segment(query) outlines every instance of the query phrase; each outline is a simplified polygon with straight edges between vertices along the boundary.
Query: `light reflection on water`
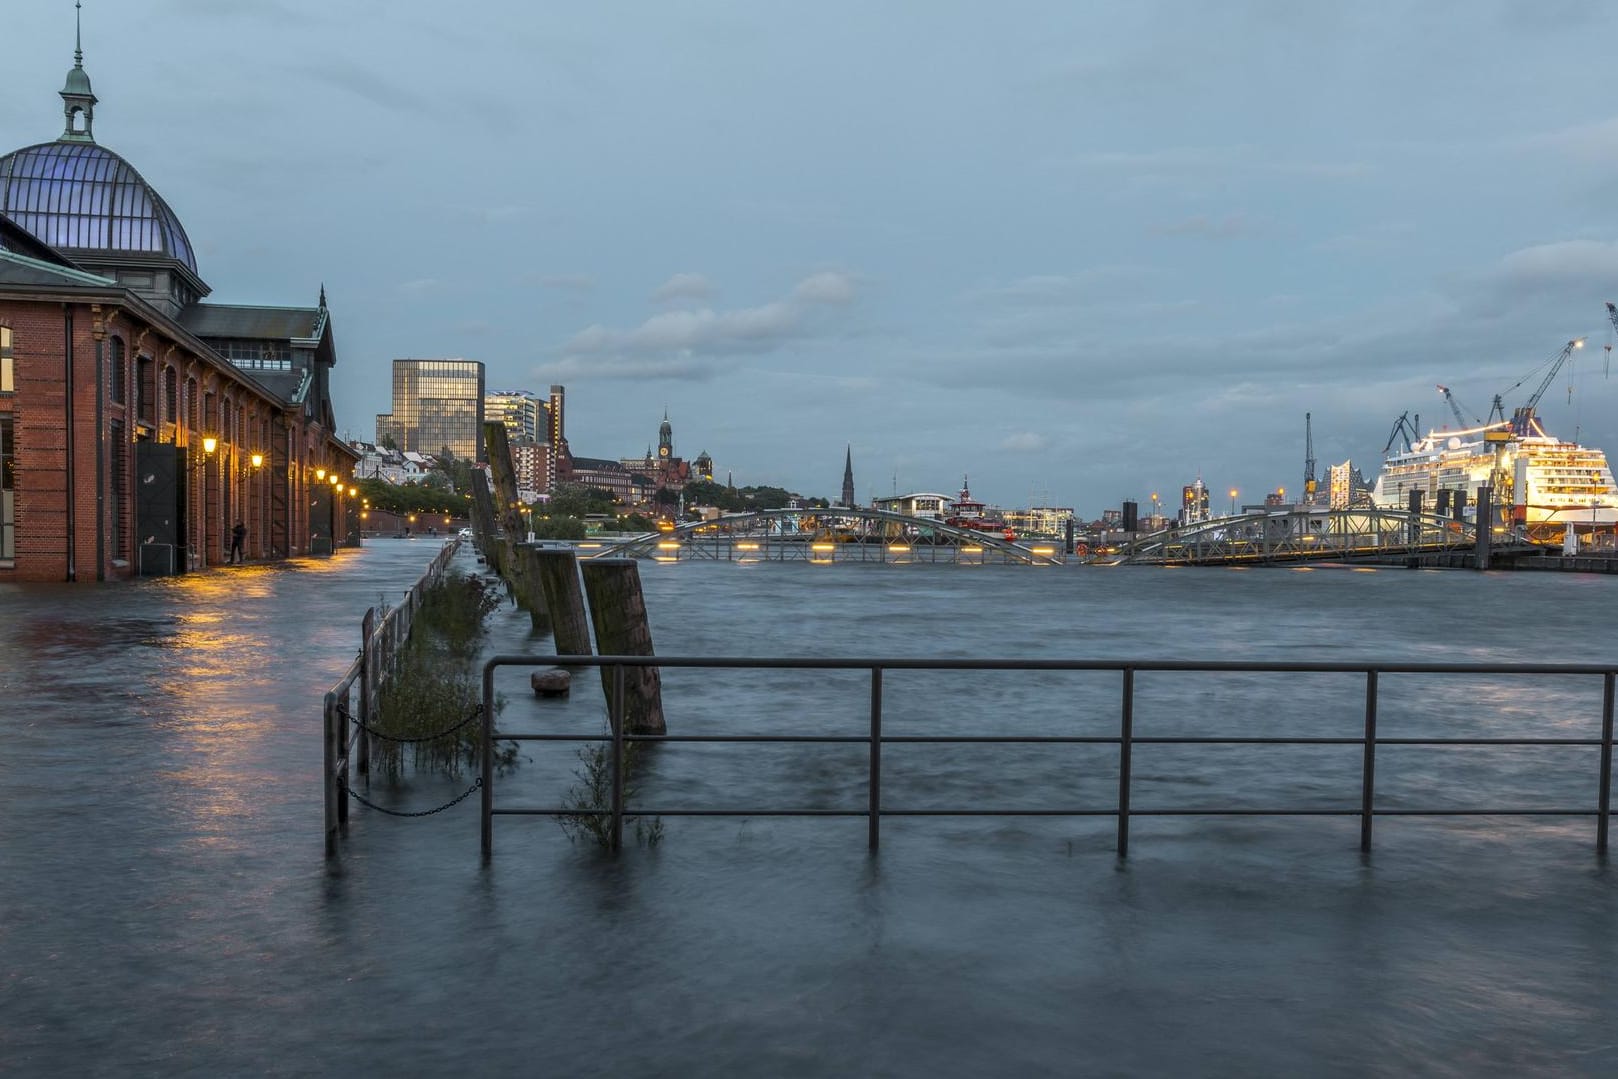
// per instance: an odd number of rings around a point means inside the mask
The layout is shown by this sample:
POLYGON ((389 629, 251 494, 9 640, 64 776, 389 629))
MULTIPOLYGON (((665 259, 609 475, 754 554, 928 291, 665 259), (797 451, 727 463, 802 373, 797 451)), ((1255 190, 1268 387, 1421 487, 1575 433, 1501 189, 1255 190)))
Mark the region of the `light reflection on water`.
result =
MULTIPOLYGON (((888 819, 880 856, 866 857, 863 820, 667 820, 664 844, 611 860, 571 845, 551 821, 500 819, 493 865, 478 866, 475 805, 407 822, 357 809, 340 872, 320 860, 319 696, 351 661, 364 608, 409 586, 435 548, 385 540, 349 557, 104 588, 0 588, 0 760, 0 1071, 19 1074, 187 1074, 344 1072, 566 1074, 1429 1074, 1611 1074, 1618 935, 1613 881, 1592 854, 1589 819, 1380 820, 1373 859, 1357 857, 1357 819, 1138 818, 1129 864, 1115 866, 1111 819, 888 819)), ((641 569, 661 653, 1609 661, 1614 580, 1522 574, 1182 572, 645 563, 641 569), (1558 635, 1501 633, 1505 619, 1578 628, 1558 635)), ((885 717, 892 733, 1113 731, 1120 697, 1117 674, 890 672, 885 717)), ((907 745, 884 753, 889 804, 1108 805, 1116 795, 1116 758, 1102 747, 907 745)), ((1352 676, 1141 675, 1136 732, 1356 735, 1364 686, 1352 676)), ((1355 804, 1358 747, 1138 747, 1136 805, 1355 804)), ((865 753, 858 746, 663 746, 652 757, 644 797, 672 804, 863 806, 865 753)), ((670 727, 682 731, 864 732, 866 679, 836 672, 666 671, 670 727)), ((1382 734, 1591 732, 1600 684, 1386 679, 1381 690, 1382 734)), ((1595 768, 1588 749, 1443 752, 1388 748, 1378 760, 1379 798, 1392 807, 1487 790, 1506 802, 1591 805, 1595 768)), ((599 730, 601 697, 583 671, 568 702, 536 702, 521 671, 504 672, 504 728, 599 730)), ((530 744, 500 798, 553 805, 577 764, 570 749, 530 744)), ((423 778, 377 797, 420 809, 460 794, 463 783, 423 778)), ((527 617, 506 607, 493 618, 492 652, 530 647, 527 617)))

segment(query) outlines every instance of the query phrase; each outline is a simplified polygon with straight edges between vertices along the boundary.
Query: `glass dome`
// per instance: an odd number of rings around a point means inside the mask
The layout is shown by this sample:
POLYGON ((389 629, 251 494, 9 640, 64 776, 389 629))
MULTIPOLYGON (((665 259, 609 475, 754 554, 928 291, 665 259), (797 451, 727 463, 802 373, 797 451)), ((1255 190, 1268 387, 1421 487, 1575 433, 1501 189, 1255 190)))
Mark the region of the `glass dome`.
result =
POLYGON ((57 141, 25 148, 0 157, 0 212, 42 241, 70 255, 76 252, 126 252, 170 256, 197 274, 193 249, 180 222, 161 196, 120 156, 92 142, 57 141))

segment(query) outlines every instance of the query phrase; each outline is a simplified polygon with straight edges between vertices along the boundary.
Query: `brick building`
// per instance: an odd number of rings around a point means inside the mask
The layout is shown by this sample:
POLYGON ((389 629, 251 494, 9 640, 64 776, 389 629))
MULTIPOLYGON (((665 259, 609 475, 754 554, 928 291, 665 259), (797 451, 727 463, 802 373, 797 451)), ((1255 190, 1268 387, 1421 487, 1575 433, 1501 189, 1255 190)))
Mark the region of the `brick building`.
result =
POLYGON ((0 156, 0 580, 97 581, 202 568, 225 560, 234 523, 244 523, 248 559, 327 553, 359 531, 345 484, 359 456, 336 437, 327 379, 337 357, 323 288, 313 308, 208 304, 190 240, 172 209, 131 165, 93 139, 94 94, 78 50, 61 95, 67 125, 59 138, 0 156))

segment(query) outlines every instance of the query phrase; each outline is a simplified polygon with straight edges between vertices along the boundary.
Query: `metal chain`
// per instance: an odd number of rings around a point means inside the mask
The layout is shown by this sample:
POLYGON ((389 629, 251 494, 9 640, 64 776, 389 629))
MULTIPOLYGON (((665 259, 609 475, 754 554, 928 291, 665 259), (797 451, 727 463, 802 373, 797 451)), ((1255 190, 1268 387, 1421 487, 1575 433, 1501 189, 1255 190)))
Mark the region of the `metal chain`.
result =
POLYGON ((468 725, 482 713, 482 704, 475 705, 469 715, 459 723, 454 726, 436 734, 422 737, 406 737, 387 734, 354 717, 345 706, 339 705, 336 710, 344 720, 353 723, 373 736, 388 741, 409 744, 432 742, 456 732, 468 725))
POLYGON ((482 777, 478 778, 473 785, 460 795, 448 802, 433 809, 411 812, 394 810, 379 805, 369 800, 348 786, 340 775, 337 781, 338 790, 345 792, 364 806, 391 816, 402 817, 423 817, 441 812, 463 801, 483 786, 482 777))

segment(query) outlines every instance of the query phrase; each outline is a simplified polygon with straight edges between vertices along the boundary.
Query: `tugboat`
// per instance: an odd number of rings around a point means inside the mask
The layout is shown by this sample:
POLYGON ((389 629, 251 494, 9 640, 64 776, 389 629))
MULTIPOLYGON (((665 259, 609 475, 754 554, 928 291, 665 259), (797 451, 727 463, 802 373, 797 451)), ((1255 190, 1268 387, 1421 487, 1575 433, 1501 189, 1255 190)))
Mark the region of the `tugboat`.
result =
POLYGON ((1008 542, 1016 539, 1014 531, 1005 521, 987 514, 985 504, 972 498, 969 488, 968 476, 963 475, 963 486, 957 499, 949 504, 948 513, 944 520, 945 524, 955 527, 985 532, 997 533, 1008 542))

